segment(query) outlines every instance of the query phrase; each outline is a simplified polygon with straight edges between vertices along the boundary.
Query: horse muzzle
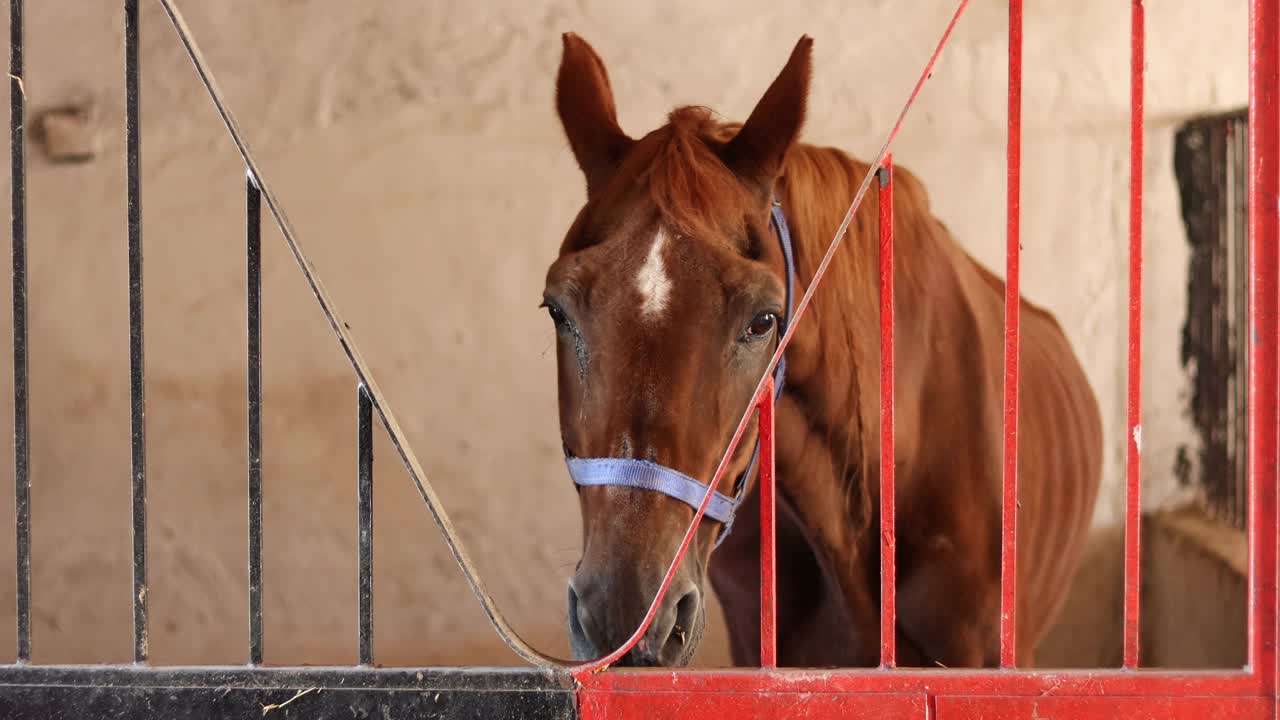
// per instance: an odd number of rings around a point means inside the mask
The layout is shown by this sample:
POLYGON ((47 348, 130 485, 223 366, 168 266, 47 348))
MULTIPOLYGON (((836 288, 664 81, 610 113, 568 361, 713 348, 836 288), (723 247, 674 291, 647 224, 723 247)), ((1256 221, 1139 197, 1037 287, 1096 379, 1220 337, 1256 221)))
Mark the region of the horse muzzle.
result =
MULTIPOLYGON (((594 660, 624 644, 639 626, 658 586, 649 594, 640 593, 641 603, 611 594, 606 590, 609 584, 580 573, 569 583, 568 600, 568 626, 570 645, 574 658, 579 661, 594 660)), ((689 663, 701 639, 705 623, 705 609, 702 592, 693 582, 685 581, 671 587, 649 627, 639 641, 615 665, 627 667, 682 666, 689 663)))

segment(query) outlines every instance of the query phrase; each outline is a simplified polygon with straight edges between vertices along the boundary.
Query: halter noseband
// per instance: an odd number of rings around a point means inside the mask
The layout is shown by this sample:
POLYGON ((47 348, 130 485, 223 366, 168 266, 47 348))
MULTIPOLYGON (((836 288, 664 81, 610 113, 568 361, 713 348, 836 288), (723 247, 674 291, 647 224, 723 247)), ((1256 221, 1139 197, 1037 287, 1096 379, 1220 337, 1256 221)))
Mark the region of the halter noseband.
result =
MULTIPOLYGON (((577 486, 592 486, 607 485, 636 488, 658 492, 688 504, 696 510, 708 490, 707 484, 666 466, 640 459, 618 458, 568 458, 566 462, 572 479, 577 486)), ((754 468, 760 449, 760 440, 758 436, 749 464, 736 481, 737 491, 732 499, 716 490, 705 512, 705 516, 722 524, 722 529, 716 543, 717 547, 730 532, 736 511, 744 496, 747 486, 746 480, 754 468)), ((788 226, 780 202, 775 199, 772 204, 771 218, 778 235, 784 257, 786 272, 785 294, 786 310, 777 327, 778 338, 785 335, 792 312, 795 271, 792 245, 788 226)), ((784 354, 779 360, 774 372, 775 398, 780 398, 784 386, 786 359, 784 354)))

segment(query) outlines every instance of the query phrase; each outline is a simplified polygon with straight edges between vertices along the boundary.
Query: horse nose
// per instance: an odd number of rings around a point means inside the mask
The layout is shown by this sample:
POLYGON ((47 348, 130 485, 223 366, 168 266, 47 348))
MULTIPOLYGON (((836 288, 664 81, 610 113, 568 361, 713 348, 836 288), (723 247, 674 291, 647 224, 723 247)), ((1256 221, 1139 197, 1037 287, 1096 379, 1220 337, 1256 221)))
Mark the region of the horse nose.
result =
MULTIPOLYGON (((615 664, 636 667, 681 665, 688 662, 699 637, 702 606, 701 592, 689 584, 678 591, 672 587, 664 597, 662 604, 642 638, 615 664)), ((652 600, 653 592, 628 606, 636 609, 631 613, 619 613, 617 605, 610 607, 604 604, 617 599, 592 591, 592 586, 570 582, 568 608, 569 639, 574 658, 579 661, 592 660, 619 647, 628 640, 639 626, 652 600), (579 593, 578 584, 584 585, 584 591, 579 593)))

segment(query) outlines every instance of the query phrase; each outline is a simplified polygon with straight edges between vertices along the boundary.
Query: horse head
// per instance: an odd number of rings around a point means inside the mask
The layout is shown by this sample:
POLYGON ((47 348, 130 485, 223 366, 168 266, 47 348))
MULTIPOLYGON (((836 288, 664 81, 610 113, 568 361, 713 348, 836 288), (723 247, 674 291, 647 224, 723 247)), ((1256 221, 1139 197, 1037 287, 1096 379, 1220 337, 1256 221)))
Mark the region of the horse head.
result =
MULTIPOLYGON (((572 153, 585 177, 586 197, 546 275, 543 303, 555 327, 560 425, 565 455, 578 488, 584 547, 569 587, 568 628, 574 656, 591 660, 622 645, 640 625, 687 530, 702 492, 681 498, 676 485, 709 482, 777 346, 790 303, 785 228, 772 213, 775 184, 803 123, 811 64, 811 39, 804 37, 744 124, 718 123, 706 108, 677 107, 664 125, 636 139, 621 129, 605 64, 585 40, 566 33, 556 87, 556 107, 572 153)), ((683 665, 691 660, 704 630, 707 566, 728 517, 708 512, 646 634, 618 665, 683 665)), ((716 490, 727 499, 739 496, 751 478, 756 434, 750 426, 716 490)))

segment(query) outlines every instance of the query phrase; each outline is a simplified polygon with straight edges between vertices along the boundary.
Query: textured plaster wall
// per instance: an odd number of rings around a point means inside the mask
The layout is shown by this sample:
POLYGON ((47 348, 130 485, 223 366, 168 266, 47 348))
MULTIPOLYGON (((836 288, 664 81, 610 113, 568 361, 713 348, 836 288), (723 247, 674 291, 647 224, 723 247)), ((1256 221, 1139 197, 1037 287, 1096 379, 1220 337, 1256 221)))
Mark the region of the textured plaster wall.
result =
MULTIPOLYGON (((642 134, 676 103, 703 103, 732 118, 744 118, 803 32, 816 38, 816 65, 807 138, 869 156, 877 149, 954 6, 945 0, 830 2, 338 2, 334 0, 222 0, 181 3, 268 175, 501 605, 521 632, 548 651, 566 652, 560 618, 581 532, 573 493, 560 461, 549 323, 536 307, 544 270, 582 197, 582 183, 552 113, 552 84, 563 30, 580 31, 601 51, 610 68, 624 128, 642 134)), ((97 103, 103 151, 88 164, 53 166, 31 146, 29 217, 35 659, 39 662, 124 661, 130 653, 128 362, 123 166, 122 23, 119 3, 45 0, 29 4, 27 93, 31 113, 85 99, 97 103)), ((142 18, 148 461, 153 659, 160 663, 241 662, 246 656, 243 170, 158 5, 145 1, 142 18)), ((1128 4, 1033 1, 1026 8, 1022 283, 1028 296, 1056 312, 1083 359, 1105 412, 1106 484, 1097 511, 1099 557, 1111 557, 1122 506, 1128 154, 1128 4)), ((351 373, 274 228, 264 233, 266 653, 270 663, 347 663, 355 660, 354 386, 351 373)), ((1189 114, 1238 106, 1246 100, 1246 12, 1244 0, 1149 2, 1143 471, 1149 508, 1169 499, 1174 450, 1187 436, 1176 355, 1187 256, 1171 168, 1171 130, 1189 114)), ((1004 2, 975 0, 894 147, 896 159, 926 180, 937 213, 978 258, 1003 275, 1006 39, 1004 2)), ((376 467, 376 642, 381 663, 514 663, 490 632, 384 436, 378 435, 376 467)), ((1063 627, 1075 627, 1055 652, 1062 662, 1088 662, 1113 624, 1118 564, 1098 561, 1063 627)), ((12 531, 0 532, 0 646, 12 643, 12 531)), ((726 662, 723 635, 715 617, 701 662, 726 662)), ((12 509, 2 503, 0 527, 12 527, 12 509)))

